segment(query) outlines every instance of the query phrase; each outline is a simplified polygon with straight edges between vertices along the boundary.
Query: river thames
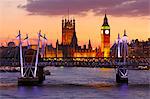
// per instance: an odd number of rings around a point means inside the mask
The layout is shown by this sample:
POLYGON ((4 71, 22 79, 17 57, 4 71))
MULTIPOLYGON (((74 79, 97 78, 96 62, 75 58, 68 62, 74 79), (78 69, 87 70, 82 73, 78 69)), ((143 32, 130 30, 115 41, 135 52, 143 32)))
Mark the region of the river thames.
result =
POLYGON ((129 84, 124 84, 120 85, 116 84, 115 79, 115 69, 99 68, 85 68, 67 67, 63 68, 57 67, 47 67, 46 69, 50 70, 51 74, 51 75, 46 76, 46 79, 42 85, 38 86, 17 86, 17 77, 19 77, 19 72, 15 73, 10 73, 6 72, 4 73, 0 72, 0 99, 149 99, 150 97, 150 71, 148 70, 129 70, 129 75, 128 73, 129 80, 129 84))

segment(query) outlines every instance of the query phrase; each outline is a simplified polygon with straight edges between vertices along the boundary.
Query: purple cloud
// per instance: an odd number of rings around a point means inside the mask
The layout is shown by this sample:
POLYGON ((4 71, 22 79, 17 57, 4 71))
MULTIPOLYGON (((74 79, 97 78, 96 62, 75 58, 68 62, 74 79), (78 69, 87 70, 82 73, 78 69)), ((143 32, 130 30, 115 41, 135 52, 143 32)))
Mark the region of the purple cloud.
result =
POLYGON ((25 5, 19 5, 18 8, 22 8, 27 10, 31 15, 66 15, 69 7, 69 13, 75 15, 86 15, 87 12, 90 11, 94 12, 96 16, 104 13, 104 10, 107 10, 108 13, 114 16, 149 16, 150 14, 150 4, 149 0, 27 0, 27 4, 25 5))

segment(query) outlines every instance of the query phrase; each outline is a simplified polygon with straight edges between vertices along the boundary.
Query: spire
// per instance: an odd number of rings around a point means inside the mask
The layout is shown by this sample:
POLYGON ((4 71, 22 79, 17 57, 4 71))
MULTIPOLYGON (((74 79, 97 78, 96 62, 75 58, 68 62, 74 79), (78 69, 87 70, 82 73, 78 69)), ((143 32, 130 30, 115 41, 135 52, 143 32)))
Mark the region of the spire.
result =
POLYGON ((59 42, 57 37, 56 46, 56 48, 58 48, 59 42))
POLYGON ((58 39, 57 37, 57 43, 56 41, 57 45, 59 42, 58 43, 58 39))
POLYGON ((104 23, 103 21, 103 26, 109 26, 107 16, 105 12, 104 23))
POLYGON ((105 12, 105 17, 103 17, 107 19, 106 13, 105 12))
POLYGON ((75 31, 75 19, 73 17, 73 25, 75 31))
POLYGON ((57 38, 56 45, 60 43, 59 42, 57 38))
POLYGON ((89 38, 89 45, 91 45, 91 42, 89 38))
POLYGON ((128 36, 126 34, 126 30, 124 30, 124 35, 122 36, 128 36))
POLYGON ((73 39, 76 41, 77 40, 76 33, 75 31, 73 34, 73 39))
POLYGON ((91 42, 89 38, 89 40, 88 49, 92 49, 91 42))
POLYGON ((62 27, 64 27, 64 19, 62 19, 62 27))
POLYGON ((72 47, 76 47, 78 45, 77 41, 76 32, 74 32, 73 35, 71 43, 72 47))

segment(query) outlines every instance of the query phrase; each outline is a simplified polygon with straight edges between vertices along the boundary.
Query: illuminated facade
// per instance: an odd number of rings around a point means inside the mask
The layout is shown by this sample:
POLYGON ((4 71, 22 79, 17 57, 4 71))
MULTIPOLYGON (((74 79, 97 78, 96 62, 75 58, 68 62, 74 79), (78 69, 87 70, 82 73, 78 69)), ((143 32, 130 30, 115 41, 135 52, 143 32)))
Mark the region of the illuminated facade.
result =
POLYGON ((105 15, 103 24, 101 28, 101 51, 103 55, 101 56, 108 58, 106 57, 110 57, 110 27, 108 23, 108 20, 106 14, 105 15))
MULTIPOLYGON (((89 39, 89 43, 86 47, 86 45, 83 45, 83 47, 79 46, 73 47, 74 46, 69 46, 69 48, 71 48, 65 51, 67 52, 69 50, 71 51, 71 53, 70 57, 94 57, 98 56, 97 53, 99 52, 99 48, 98 50, 97 48, 93 50, 89 39)), ((63 52, 64 50, 63 49, 67 47, 61 44, 59 44, 58 39, 56 43, 56 48, 55 48, 51 45, 47 45, 46 50, 46 54, 45 52, 46 55, 44 56, 49 57, 64 57, 63 52)))
POLYGON ((66 20, 62 20, 62 43, 63 57, 73 57, 73 52, 75 48, 76 50, 76 48, 78 44, 77 45, 77 40, 75 28, 75 20, 73 19, 74 20, 64 19, 66 20))
POLYGON ((62 22, 62 43, 59 44, 58 39, 56 43, 56 48, 55 48, 51 45, 47 46, 46 53, 45 57, 64 57, 62 58, 71 57, 109 57, 110 49, 110 27, 109 27, 106 15, 105 14, 104 22, 102 28, 101 27, 102 33, 102 45, 100 49, 100 46, 97 50, 97 48, 93 49, 92 46, 90 39, 89 42, 87 45, 83 45, 83 47, 79 46, 78 44, 78 40, 77 40, 75 24, 75 19, 71 20, 67 19, 63 19, 62 22))
POLYGON ((87 49, 85 50, 82 49, 74 52, 74 57, 95 57, 97 52, 96 50, 89 50, 87 49))
MULTIPOLYGON (((106 16, 105 14, 104 22, 101 28, 102 33, 101 34, 101 38, 102 40, 101 45, 102 43, 101 47, 93 49, 92 46, 90 39, 87 45, 83 45, 83 47, 79 46, 78 44, 78 40, 76 34, 75 19, 71 20, 69 18, 67 19, 63 19, 62 22, 62 41, 60 44, 58 40, 57 39, 56 46, 57 47, 53 47, 52 44, 48 45, 45 46, 45 50, 43 52, 42 48, 40 48, 41 52, 41 56, 44 57, 62 57, 64 58, 71 57, 69 58, 74 57, 109 57, 110 49, 110 28, 108 24, 108 21, 106 16)), ((30 49, 34 49, 35 50, 37 49, 37 45, 30 45, 30 49)), ((12 44, 10 44, 10 46, 15 46, 12 44)), ((1 49, 0 51, 1 53, 1 49)))
POLYGON ((78 44, 78 40, 76 34, 75 19, 72 20, 68 19, 63 19, 62 22, 62 43, 59 43, 58 40, 57 40, 55 49, 52 45, 48 45, 46 46, 45 55, 43 56, 48 57, 61 57, 65 58, 70 57, 107 57, 105 58, 110 57, 110 27, 108 23, 108 20, 106 15, 105 13, 104 22, 101 28, 101 47, 93 49, 92 46, 90 39, 89 42, 87 45, 83 45, 83 47, 79 46, 78 44))
MULTIPOLYGON (((64 20, 62 20, 62 44, 65 45, 71 45, 73 36, 74 36, 74 32, 76 34, 75 31, 75 20, 73 20, 75 19, 71 20, 67 19, 69 20, 66 19, 64 20)), ((76 35, 75 35, 75 36, 76 36, 76 35)))

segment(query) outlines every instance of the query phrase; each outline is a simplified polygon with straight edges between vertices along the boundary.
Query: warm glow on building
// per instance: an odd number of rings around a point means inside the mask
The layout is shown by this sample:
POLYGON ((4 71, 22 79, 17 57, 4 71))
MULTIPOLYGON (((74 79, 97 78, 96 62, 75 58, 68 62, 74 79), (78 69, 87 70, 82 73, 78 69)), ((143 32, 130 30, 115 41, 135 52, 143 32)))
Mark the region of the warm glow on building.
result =
POLYGON ((104 57, 107 57, 105 58, 110 57, 110 48, 104 48, 104 57))
POLYGON ((103 57, 107 57, 105 58, 110 57, 110 27, 108 23, 108 20, 106 14, 105 15, 103 24, 101 28, 101 52, 103 53, 103 57))
POLYGON ((89 51, 91 50, 86 51, 82 50, 84 51, 78 51, 74 52, 73 58, 74 57, 95 57, 97 52, 95 51, 97 50, 93 50, 89 51))
POLYGON ((70 45, 72 41, 73 35, 75 31, 75 20, 71 20, 67 19, 69 20, 66 19, 64 20, 62 20, 62 41, 63 45, 70 45))

